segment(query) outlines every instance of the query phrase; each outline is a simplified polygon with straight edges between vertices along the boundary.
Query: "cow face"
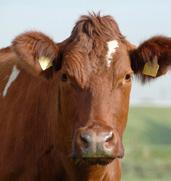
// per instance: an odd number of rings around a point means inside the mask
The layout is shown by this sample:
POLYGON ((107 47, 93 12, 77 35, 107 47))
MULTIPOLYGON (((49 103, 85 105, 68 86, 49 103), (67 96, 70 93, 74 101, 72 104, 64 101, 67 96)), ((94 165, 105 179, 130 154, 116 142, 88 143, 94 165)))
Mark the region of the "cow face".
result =
POLYGON ((74 28, 70 37, 61 44, 56 44, 43 34, 34 32, 21 35, 14 40, 12 48, 16 54, 22 61, 23 66, 29 64, 30 70, 36 74, 40 73, 46 77, 56 80, 51 82, 56 84, 57 101, 56 105, 57 117, 57 139, 58 149, 75 159, 83 160, 91 164, 106 164, 116 158, 123 157, 122 135, 126 125, 128 110, 130 90, 131 90, 131 80, 133 71, 143 82, 151 80, 167 72, 171 63, 171 39, 166 37, 155 37, 143 43, 137 48, 134 47, 122 36, 116 23, 111 17, 107 16, 103 17, 93 15, 88 17, 84 15, 78 22, 74 28), (49 68, 51 64, 53 68, 49 68))
POLYGON ((123 157, 122 135, 126 124, 128 111, 130 88, 131 90, 131 79, 133 71, 132 71, 126 42, 118 30, 115 22, 111 22, 110 16, 103 19, 106 21, 106 32, 99 32, 95 24, 99 21, 97 17, 92 19, 88 17, 78 23, 71 34, 71 40, 61 49, 62 66, 60 73, 60 86, 59 90, 61 119, 65 121, 65 125, 70 125, 64 128, 72 143, 72 156, 76 159, 83 159, 91 163, 98 163, 103 164, 107 163, 115 158, 119 158, 123 157), (83 24, 87 24, 87 29, 82 29, 83 24), (114 26, 112 30, 108 29, 110 25, 114 26))
POLYGON ((111 63, 109 66, 109 59, 108 54, 110 50, 108 46, 108 42, 103 42, 102 53, 99 58, 95 56, 95 52, 91 51, 89 57, 83 48, 78 44, 83 41, 81 40, 73 43, 76 45, 68 44, 69 49, 68 49, 63 52, 63 64, 60 76, 61 76, 60 89, 61 113, 65 117, 61 118, 66 121, 66 125, 70 125, 69 131, 73 138, 73 157, 84 157, 84 159, 90 159, 92 156, 95 161, 101 162, 100 156, 104 160, 105 157, 111 158, 122 157, 123 155, 123 150, 121 140, 123 131, 125 127, 127 118, 130 91, 131 87, 131 81, 132 71, 126 47, 122 45, 122 43, 118 41, 118 47, 116 47, 116 54, 112 54, 111 63), (76 48, 72 47, 76 46, 76 48))

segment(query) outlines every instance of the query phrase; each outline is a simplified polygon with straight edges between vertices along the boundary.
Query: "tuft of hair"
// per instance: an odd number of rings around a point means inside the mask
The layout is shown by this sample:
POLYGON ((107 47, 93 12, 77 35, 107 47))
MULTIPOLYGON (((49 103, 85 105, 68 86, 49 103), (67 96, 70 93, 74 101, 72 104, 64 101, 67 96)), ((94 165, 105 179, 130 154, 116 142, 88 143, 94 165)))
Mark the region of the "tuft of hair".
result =
POLYGON ((100 13, 95 14, 94 11, 93 13, 89 13, 89 15, 84 15, 80 17, 79 21, 78 21, 73 29, 71 36, 72 37, 74 37, 78 35, 83 33, 87 35, 89 37, 93 39, 93 38, 98 37, 99 39, 99 37, 105 41, 109 41, 115 38, 116 39, 124 39, 124 36, 122 35, 116 22, 111 16, 101 16, 100 13))
POLYGON ((170 37, 162 36, 155 36, 140 44, 138 48, 130 51, 131 65, 134 72, 138 78, 140 78, 143 83, 144 83, 147 81, 154 79, 155 77, 148 76, 143 74, 143 71, 145 63, 150 62, 152 62, 155 56, 157 57, 159 66, 159 69, 156 77, 158 77, 166 73, 171 65, 171 39, 170 37))

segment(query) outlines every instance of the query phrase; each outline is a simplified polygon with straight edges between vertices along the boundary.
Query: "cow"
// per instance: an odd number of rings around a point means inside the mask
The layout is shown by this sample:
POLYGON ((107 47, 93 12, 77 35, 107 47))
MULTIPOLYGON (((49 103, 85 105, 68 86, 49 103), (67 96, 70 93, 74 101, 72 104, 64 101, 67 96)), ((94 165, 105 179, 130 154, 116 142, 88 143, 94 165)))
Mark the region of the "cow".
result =
POLYGON ((9 46, 0 50, 0 180, 5 181, 48 181, 119 181, 121 178, 121 167, 120 160, 124 155, 124 148, 122 142, 123 134, 126 126, 129 106, 129 99, 133 75, 144 83, 153 80, 162 75, 168 72, 171 65, 171 38, 163 36, 155 36, 145 41, 137 47, 130 43, 123 35, 114 19, 110 16, 102 16, 98 14, 89 14, 81 17, 74 27, 69 37, 62 42, 56 43, 50 38, 43 33, 34 31, 30 32, 26 32, 16 37, 9 46))

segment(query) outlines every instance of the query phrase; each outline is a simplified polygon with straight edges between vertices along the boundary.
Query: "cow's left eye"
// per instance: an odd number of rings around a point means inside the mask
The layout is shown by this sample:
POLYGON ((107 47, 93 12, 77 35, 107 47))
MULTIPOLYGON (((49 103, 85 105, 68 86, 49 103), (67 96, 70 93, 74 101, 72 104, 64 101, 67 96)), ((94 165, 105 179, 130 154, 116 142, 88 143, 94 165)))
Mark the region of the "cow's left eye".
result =
POLYGON ((132 74, 126 74, 124 78, 126 81, 131 81, 132 77, 132 74))

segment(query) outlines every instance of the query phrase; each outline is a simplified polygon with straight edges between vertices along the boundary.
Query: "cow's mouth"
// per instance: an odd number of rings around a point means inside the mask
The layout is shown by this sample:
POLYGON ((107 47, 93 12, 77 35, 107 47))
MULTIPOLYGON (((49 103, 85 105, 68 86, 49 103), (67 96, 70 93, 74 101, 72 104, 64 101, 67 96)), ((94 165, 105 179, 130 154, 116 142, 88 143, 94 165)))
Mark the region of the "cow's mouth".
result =
POLYGON ((84 164, 89 165, 106 165, 112 162, 113 160, 118 158, 119 159, 123 157, 121 156, 115 156, 117 157, 109 156, 108 157, 101 155, 97 155, 99 156, 90 156, 92 157, 88 156, 76 157, 72 157, 76 165, 84 164))
POLYGON ((111 157, 106 158, 102 157, 97 157, 99 158, 83 158, 84 162, 85 162, 90 165, 106 165, 110 163, 115 159, 111 157))

